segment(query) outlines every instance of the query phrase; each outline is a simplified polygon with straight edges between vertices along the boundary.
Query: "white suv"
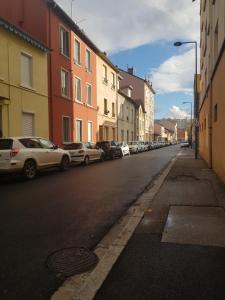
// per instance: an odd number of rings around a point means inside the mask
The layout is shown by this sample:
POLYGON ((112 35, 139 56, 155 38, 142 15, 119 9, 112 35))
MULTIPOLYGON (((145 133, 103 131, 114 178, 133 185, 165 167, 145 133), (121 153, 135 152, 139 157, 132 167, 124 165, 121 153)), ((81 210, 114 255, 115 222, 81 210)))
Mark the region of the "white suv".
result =
POLYGON ((68 170, 71 160, 69 152, 59 148, 51 142, 43 138, 37 137, 10 137, 0 139, 0 172, 22 172, 26 179, 33 179, 36 175, 38 170, 45 168, 53 167, 58 166, 62 170, 68 170))

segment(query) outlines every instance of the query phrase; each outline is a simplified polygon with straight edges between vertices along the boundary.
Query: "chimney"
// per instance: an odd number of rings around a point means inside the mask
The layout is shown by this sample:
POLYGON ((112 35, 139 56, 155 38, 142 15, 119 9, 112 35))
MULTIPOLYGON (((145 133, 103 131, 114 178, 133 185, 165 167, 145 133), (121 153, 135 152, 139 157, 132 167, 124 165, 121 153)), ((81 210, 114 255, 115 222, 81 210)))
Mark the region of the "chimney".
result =
POLYGON ((129 67, 131 68, 128 67, 128 72, 129 74, 133 75, 133 67, 129 67))

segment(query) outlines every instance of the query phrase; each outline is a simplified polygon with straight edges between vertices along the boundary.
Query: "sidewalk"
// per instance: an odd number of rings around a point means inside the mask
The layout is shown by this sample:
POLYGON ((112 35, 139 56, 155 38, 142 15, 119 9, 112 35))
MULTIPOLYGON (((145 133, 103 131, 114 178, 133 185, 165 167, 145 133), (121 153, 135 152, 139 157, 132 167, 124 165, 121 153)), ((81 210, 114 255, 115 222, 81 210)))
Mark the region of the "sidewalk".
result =
POLYGON ((118 260, 95 297, 94 300, 144 300, 177 299, 206 300, 225 299, 225 187, 201 159, 195 161, 193 151, 186 148, 178 158, 162 186, 118 260))

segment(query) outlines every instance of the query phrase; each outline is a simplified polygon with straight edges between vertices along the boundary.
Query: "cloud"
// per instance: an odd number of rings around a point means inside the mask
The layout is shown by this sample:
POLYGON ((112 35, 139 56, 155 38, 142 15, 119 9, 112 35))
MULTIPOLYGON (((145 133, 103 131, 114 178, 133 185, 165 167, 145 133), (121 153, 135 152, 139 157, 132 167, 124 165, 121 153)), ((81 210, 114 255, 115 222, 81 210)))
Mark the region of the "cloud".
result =
MULTIPOLYGON (((193 3, 191 1, 183 0, 176 1, 166 0, 115 0, 113 1, 99 0, 92 1, 88 0, 75 0, 73 3, 73 15, 74 19, 78 24, 94 42, 100 49, 111 53, 140 46, 146 44, 153 43, 159 41, 169 41, 179 39, 190 39, 197 40, 199 37, 199 0, 193 3)), ((56 0, 58 4, 62 6, 70 16, 71 0, 56 0)))
POLYGON ((194 61, 195 57, 194 48, 176 56, 172 56, 167 60, 162 63, 158 68, 154 69, 150 72, 151 80, 153 83, 154 89, 160 94, 176 92, 182 92, 190 94, 193 92, 193 88, 194 72, 195 72, 194 65, 195 67, 194 61))
POLYGON ((187 112, 187 111, 182 109, 177 106, 173 105, 175 106, 172 106, 169 110, 169 112, 166 117, 168 118, 175 119, 181 119, 190 118, 190 116, 187 112))

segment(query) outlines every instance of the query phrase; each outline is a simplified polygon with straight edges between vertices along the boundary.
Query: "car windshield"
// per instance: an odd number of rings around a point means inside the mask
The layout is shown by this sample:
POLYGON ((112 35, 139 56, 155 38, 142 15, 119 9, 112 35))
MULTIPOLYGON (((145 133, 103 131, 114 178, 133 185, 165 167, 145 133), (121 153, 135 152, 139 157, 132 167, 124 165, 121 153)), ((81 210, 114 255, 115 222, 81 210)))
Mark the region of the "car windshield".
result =
POLYGON ((67 150, 75 150, 82 149, 83 145, 82 143, 71 143, 73 144, 68 144, 64 145, 64 149, 67 150))
POLYGON ((0 139, 0 150, 7 150, 12 149, 13 141, 12 139, 0 139))

